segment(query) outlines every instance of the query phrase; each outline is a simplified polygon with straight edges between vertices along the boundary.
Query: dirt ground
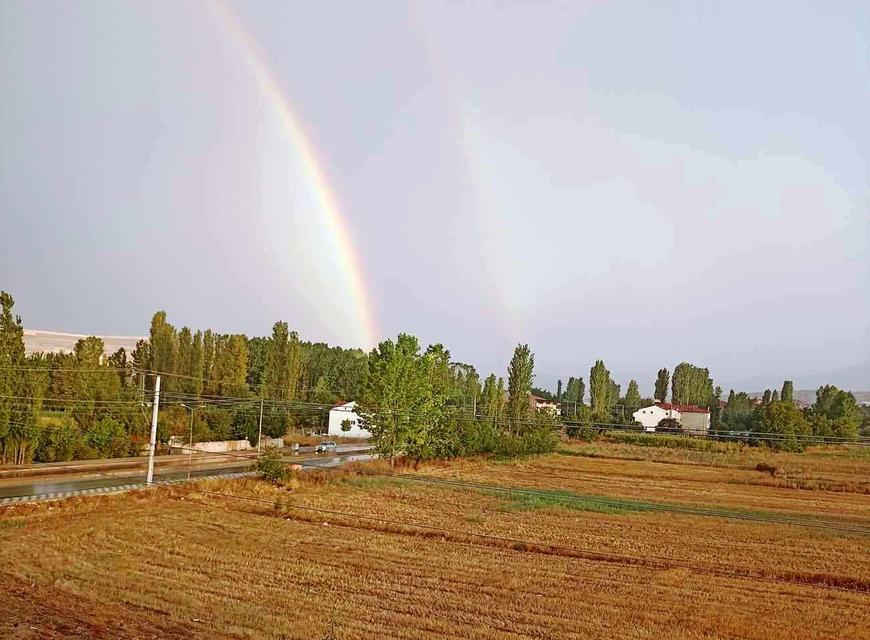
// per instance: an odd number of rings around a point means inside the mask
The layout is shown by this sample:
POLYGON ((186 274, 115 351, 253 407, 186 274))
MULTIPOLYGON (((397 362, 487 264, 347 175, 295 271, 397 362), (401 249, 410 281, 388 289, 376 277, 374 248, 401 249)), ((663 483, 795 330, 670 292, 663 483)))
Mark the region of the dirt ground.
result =
POLYGON ((177 488, 6 508, 0 516, 0 638, 394 638, 398 639, 637 638, 717 639, 722 638, 870 638, 870 514, 865 493, 784 488, 743 482, 742 468, 555 455, 511 463, 462 462, 419 468, 417 475, 481 479, 543 489, 534 499, 462 486, 444 486, 372 476, 315 474, 281 489, 254 480, 201 482, 190 489, 177 488), (748 521, 719 516, 606 508, 571 497, 593 493, 633 493, 632 482, 645 499, 673 499, 799 513, 803 503, 830 522, 849 521, 855 529, 748 521), (655 490, 655 470, 660 472, 661 494, 655 490))

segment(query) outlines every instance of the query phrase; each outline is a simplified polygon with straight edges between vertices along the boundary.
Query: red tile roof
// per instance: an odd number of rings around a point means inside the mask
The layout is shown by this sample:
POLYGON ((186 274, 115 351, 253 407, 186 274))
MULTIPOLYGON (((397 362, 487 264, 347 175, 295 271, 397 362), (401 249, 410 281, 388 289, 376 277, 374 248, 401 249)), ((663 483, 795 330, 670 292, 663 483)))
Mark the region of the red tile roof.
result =
POLYGON ((661 402, 657 402, 656 405, 666 410, 675 410, 681 413, 709 413, 709 409, 691 405, 676 404, 661 402))

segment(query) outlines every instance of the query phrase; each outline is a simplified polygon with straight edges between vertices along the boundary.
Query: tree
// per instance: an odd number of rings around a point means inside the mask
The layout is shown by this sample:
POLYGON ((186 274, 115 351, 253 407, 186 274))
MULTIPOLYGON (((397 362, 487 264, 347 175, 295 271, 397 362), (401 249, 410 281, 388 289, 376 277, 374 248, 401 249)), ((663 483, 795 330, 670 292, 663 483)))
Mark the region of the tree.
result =
POLYGON ((780 395, 781 401, 786 402, 794 402, 794 386, 793 381, 789 380, 785 380, 783 383, 782 388, 780 395))
POLYGON ((723 412, 721 417, 725 427, 729 430, 734 431, 749 431, 754 410, 754 404, 753 400, 747 393, 743 392, 735 393, 733 389, 729 393, 728 403, 723 412))
POLYGON ((630 410, 636 410, 641 406, 642 400, 636 380, 631 379, 629 383, 625 397, 625 405, 630 410))
POLYGON ((507 416, 514 433, 519 433, 528 422, 531 413, 530 398, 534 374, 534 355, 530 350, 527 344, 518 344, 515 350, 508 369, 508 393, 507 416))
POLYGON ((684 361, 675 368, 672 378, 672 402, 676 404, 694 405, 704 407, 711 407, 713 395, 713 384, 707 368, 698 367, 684 361))
POLYGON ((583 404, 585 393, 585 383, 582 377, 576 378, 570 376, 562 400, 563 413, 571 415, 577 414, 579 409, 583 404))
POLYGON ((243 396, 248 393, 247 380, 247 366, 248 362, 247 341, 245 335, 220 335, 216 340, 215 361, 213 368, 213 374, 216 379, 212 381, 218 394, 228 396, 243 396))
POLYGON ((25 361, 25 350, 23 336, 23 328, 20 317, 13 315, 14 300, 10 293, 0 290, 0 448, 0 459, 5 460, 7 440, 16 427, 28 422, 28 411, 16 399, 24 396, 22 387, 23 377, 20 370, 25 361))
POLYGON ((216 392, 215 386, 213 380, 214 367, 216 354, 217 342, 215 334, 210 330, 206 330, 203 334, 203 371, 202 376, 204 380, 203 387, 203 392, 207 394, 212 394, 216 392))
POLYGON ((794 404, 779 401, 763 405, 756 410, 756 414, 754 418, 753 431, 762 434, 763 441, 767 441, 771 446, 785 450, 796 451, 802 450, 806 444, 801 438, 811 434, 811 426, 802 413, 794 404))
POLYGON ((296 399, 302 368, 302 357, 300 344, 296 332, 289 332, 287 322, 278 322, 274 323, 271 337, 266 348, 266 357, 263 374, 264 394, 267 398, 281 400, 292 401, 296 399))
POLYGON ((766 389, 763 394, 762 397, 762 405, 766 405, 770 404, 771 400, 771 391, 770 389, 766 389))
POLYGON ((816 393, 816 400, 810 411, 814 434, 820 436, 845 438, 852 439, 857 437, 862 418, 861 412, 853 394, 839 389, 831 385, 826 385, 819 388, 816 393))
POLYGON ((369 374, 366 385, 357 407, 358 412, 367 429, 371 432, 374 449, 382 456, 390 458, 393 465, 398 454, 405 453, 410 456, 419 453, 431 412, 431 396, 426 363, 420 354, 420 347, 417 337, 400 333, 396 341, 384 340, 369 355, 369 374))
POLYGON ((191 392, 197 397, 201 395, 204 384, 204 358, 203 335, 202 331, 196 331, 193 337, 190 360, 190 374, 193 378, 190 387, 191 392))
POLYGON ((487 421, 494 426, 498 425, 502 418, 504 410, 504 382, 503 378, 497 378, 493 373, 485 379, 482 395, 481 402, 482 414, 487 421))
MULTIPOLYGON (((151 361, 149 368, 157 373, 170 374, 176 373, 176 362, 178 351, 177 335, 174 327, 167 322, 167 316, 165 311, 157 311, 152 318, 149 341, 151 361)), ((175 378, 167 376, 163 383, 164 391, 172 391, 176 390, 175 378)))
POLYGON ((780 400, 779 396, 779 392, 775 389, 773 390, 772 391, 771 398, 771 402, 777 402, 780 400))
POLYGON ((665 402, 667 395, 668 388, 670 384, 670 374, 667 368, 661 368, 658 372, 655 384, 655 389, 654 398, 662 402, 665 402))
POLYGON ((192 393, 194 388, 193 373, 193 335, 190 329, 186 326, 181 328, 178 332, 176 340, 177 346, 177 354, 175 366, 176 372, 179 376, 177 383, 177 389, 186 393, 192 393))
POLYGON ((561 402, 562 398, 562 381, 560 378, 557 383, 557 389, 556 398, 557 402, 561 402))
POLYGON ((593 419, 600 422, 608 422, 611 418, 611 410, 613 405, 618 397, 618 395, 614 396, 614 384, 607 369, 602 360, 597 360, 590 371, 590 406, 592 413, 593 419))

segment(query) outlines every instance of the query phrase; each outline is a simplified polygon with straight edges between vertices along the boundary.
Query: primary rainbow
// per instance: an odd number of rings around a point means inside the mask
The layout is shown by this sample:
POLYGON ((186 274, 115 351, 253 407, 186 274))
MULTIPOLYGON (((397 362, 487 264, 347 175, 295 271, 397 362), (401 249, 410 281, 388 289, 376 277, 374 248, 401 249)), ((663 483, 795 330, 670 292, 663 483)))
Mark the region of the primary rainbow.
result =
POLYGON ((358 311, 364 349, 374 347, 377 343, 378 330, 375 322, 373 305, 365 284, 364 271, 361 260, 355 247, 349 227, 330 188, 325 172, 320 165, 312 145, 291 109, 289 99, 284 95, 279 82, 270 68, 264 54, 256 41, 247 31, 241 21, 222 0, 213 0, 211 4, 231 37, 240 46, 261 90, 273 108, 295 152, 300 160, 311 189, 315 195, 339 260, 341 271, 345 274, 354 304, 358 311))

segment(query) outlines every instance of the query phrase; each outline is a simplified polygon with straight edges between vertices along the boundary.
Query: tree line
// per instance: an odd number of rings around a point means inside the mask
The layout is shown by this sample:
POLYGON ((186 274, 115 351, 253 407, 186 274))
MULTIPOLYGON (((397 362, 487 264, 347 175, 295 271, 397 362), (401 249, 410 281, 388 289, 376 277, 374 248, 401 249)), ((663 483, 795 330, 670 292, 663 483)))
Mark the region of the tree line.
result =
POLYGON ((853 395, 829 385, 819 389, 812 407, 795 406, 791 381, 757 399, 731 390, 726 403, 707 369, 683 361, 671 372, 665 367, 656 374, 654 398, 642 398, 637 380, 629 380, 624 392, 602 360, 595 360, 587 376, 569 377, 565 386, 559 379, 555 393, 534 385, 534 355, 527 344, 517 345, 504 377, 492 373, 483 379, 472 365, 452 360, 449 350, 439 343, 423 349, 415 337, 404 333, 369 352, 304 341, 283 321, 275 322, 270 336, 257 337, 172 326, 163 310, 153 314, 149 334, 129 354, 122 348, 107 356, 102 339, 93 336, 78 341, 71 353, 25 354, 22 324, 11 295, 0 292, 0 457, 5 462, 53 461, 139 453, 150 431, 148 410, 155 374, 161 374, 163 398, 158 428, 159 439, 185 435, 196 441, 247 438, 255 445, 262 413, 263 434, 277 438, 294 429, 317 430, 325 425, 327 410, 334 402, 356 400, 381 452, 392 457, 401 453, 415 458, 446 457, 487 451, 504 453, 545 449, 553 444, 545 435, 556 418, 579 424, 633 424, 632 412, 657 400, 696 405, 710 409, 713 433, 781 433, 788 447, 805 435, 852 439, 870 423, 870 410, 859 408, 853 395), (529 398, 532 394, 560 404, 558 416, 536 412, 529 398))

